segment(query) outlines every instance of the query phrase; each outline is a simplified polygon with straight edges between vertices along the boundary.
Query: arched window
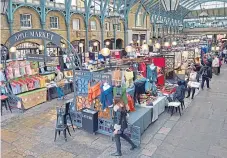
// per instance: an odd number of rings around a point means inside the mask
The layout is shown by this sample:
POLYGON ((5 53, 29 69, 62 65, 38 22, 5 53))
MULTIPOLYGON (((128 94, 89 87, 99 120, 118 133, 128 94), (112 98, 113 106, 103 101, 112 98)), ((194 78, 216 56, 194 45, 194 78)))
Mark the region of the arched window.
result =
POLYGON ((137 16, 136 25, 136 27, 141 27, 142 25, 143 17, 143 13, 144 12, 140 11, 137 16))

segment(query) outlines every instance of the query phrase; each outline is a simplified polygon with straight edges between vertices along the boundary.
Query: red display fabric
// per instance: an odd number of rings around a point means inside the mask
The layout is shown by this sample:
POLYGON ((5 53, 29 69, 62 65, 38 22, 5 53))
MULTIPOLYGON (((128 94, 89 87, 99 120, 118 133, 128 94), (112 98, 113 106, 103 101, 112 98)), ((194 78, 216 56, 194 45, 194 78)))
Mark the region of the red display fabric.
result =
POLYGON ((146 74, 146 64, 144 63, 140 63, 139 66, 139 71, 141 71, 141 74, 144 75, 142 76, 146 78, 147 77, 146 74))
POLYGON ((165 84, 165 79, 163 74, 159 74, 157 80, 157 84, 161 86, 165 84))
POLYGON ((152 62, 153 62, 155 66, 162 67, 162 68, 165 67, 165 58, 163 57, 152 57, 152 62))

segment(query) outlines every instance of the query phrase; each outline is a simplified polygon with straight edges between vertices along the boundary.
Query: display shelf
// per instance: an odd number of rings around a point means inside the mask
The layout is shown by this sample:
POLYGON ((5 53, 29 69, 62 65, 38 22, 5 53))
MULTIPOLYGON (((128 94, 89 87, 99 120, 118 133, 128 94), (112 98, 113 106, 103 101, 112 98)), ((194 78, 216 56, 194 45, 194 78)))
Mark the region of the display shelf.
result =
POLYGON ((47 101, 47 88, 40 88, 42 89, 38 89, 31 91, 30 91, 17 95, 18 98, 19 96, 22 100, 22 104, 23 102, 24 109, 28 109, 35 106, 47 101))

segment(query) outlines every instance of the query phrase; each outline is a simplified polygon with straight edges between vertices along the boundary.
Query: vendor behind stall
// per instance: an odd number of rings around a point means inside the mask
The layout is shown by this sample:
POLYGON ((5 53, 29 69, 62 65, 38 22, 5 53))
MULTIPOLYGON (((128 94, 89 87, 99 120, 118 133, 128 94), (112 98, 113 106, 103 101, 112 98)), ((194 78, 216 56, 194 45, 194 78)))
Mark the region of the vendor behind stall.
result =
POLYGON ((63 73, 58 69, 56 69, 55 74, 54 82, 55 81, 57 85, 57 88, 58 97, 59 101, 60 99, 64 99, 65 98, 64 95, 63 91, 61 87, 63 82, 63 73))

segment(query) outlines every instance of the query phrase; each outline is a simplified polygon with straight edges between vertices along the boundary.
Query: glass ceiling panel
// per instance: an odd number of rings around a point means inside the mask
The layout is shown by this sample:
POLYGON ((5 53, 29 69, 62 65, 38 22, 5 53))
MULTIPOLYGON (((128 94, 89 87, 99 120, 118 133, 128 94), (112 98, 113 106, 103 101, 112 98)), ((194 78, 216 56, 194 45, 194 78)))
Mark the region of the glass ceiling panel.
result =
POLYGON ((200 5, 202 6, 199 5, 191 10, 201 10, 201 8, 204 9, 211 9, 220 8, 224 8, 224 6, 227 6, 227 3, 223 2, 215 1, 210 1, 212 2, 207 2, 200 5))

